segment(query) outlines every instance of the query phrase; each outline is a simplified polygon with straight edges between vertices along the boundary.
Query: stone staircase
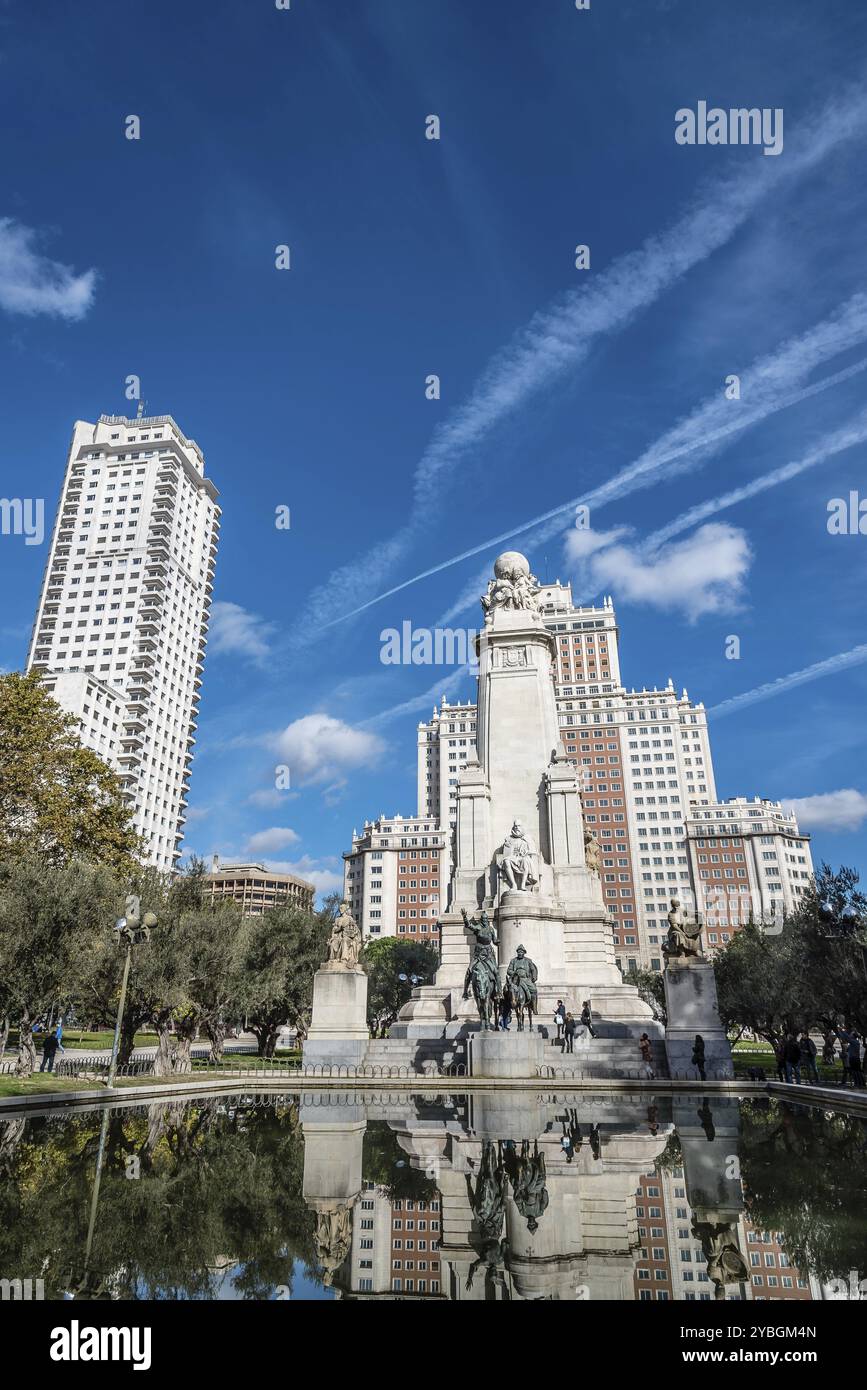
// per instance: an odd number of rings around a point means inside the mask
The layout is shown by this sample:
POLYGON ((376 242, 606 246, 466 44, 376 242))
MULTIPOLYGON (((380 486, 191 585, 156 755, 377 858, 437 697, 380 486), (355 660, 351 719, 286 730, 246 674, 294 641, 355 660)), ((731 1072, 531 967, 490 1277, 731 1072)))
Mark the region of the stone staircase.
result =
POLYGON ((453 1066, 467 1066, 467 1045, 465 1039, 398 1039, 387 1038, 383 1039, 373 1039, 369 1042, 364 1062, 365 1068, 378 1067, 391 1069, 406 1067, 411 1072, 423 1075, 428 1068, 434 1066, 439 1072, 446 1072, 453 1066))
MULTIPOLYGON (((644 1078, 644 1071, 636 1038, 625 1025, 611 1022, 595 1023, 597 1037, 589 1039, 584 1034, 576 1038, 574 1053, 565 1053, 553 1027, 538 1024, 537 1029, 545 1038, 544 1065, 557 1073, 591 1079, 644 1078)), ((467 1039, 458 1037, 442 1039, 376 1039, 370 1041, 364 1061, 365 1068, 382 1068, 384 1073, 405 1067, 410 1073, 422 1075, 429 1069, 442 1073, 465 1074, 467 1059, 467 1039)), ((656 1079, 669 1076, 664 1041, 652 1040, 653 1069, 656 1079)))
MULTIPOLYGON (((644 1070, 637 1039, 623 1024, 599 1022, 593 1024, 597 1035, 594 1039, 581 1034, 576 1037, 572 1054, 566 1052, 563 1043, 557 1040, 555 1028, 540 1030, 546 1033, 545 1064, 558 1072, 573 1073, 590 1079, 623 1078, 644 1078, 644 1070)), ((652 1067, 655 1078, 667 1078, 669 1074, 664 1041, 656 1039, 651 1041, 652 1051, 652 1067)))

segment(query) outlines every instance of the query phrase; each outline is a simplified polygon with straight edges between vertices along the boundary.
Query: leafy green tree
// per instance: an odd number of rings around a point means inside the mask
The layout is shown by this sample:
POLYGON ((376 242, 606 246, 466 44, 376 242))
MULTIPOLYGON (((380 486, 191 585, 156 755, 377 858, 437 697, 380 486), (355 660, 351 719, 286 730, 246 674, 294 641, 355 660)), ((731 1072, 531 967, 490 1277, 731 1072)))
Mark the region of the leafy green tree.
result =
POLYGON ((863 1034, 867 1029, 867 897, 858 889, 859 876, 855 870, 844 866, 835 873, 823 862, 810 891, 802 898, 798 914, 802 938, 802 970, 809 986, 814 1017, 824 1028, 855 1027, 863 1034))
POLYGON ((825 1029, 846 1025, 867 1029, 867 961, 862 943, 867 939, 867 902, 857 888, 858 874, 844 867, 835 873, 823 863, 811 888, 803 896, 796 911, 784 920, 781 932, 771 934, 752 922, 740 930, 714 960, 721 1017, 730 1030, 749 1028, 777 1050, 786 1034, 820 1026, 825 1029))
POLYGON ((101 939, 105 937, 122 904, 122 886, 109 868, 73 862, 54 867, 33 853, 0 864, 0 978, 3 982, 4 1008, 19 1028, 17 1075, 30 1076, 36 1064, 33 1025, 58 1002, 69 1002, 78 997, 101 939))
POLYGON ((625 977, 627 983, 634 985, 638 989, 639 997, 653 1009, 655 1018, 664 1024, 667 1022, 667 1015, 663 975, 660 971, 643 970, 630 970, 625 977))
POLYGON ((124 873, 132 868, 141 846, 131 824, 131 813, 114 772, 95 752, 82 746, 76 734, 77 723, 46 692, 37 673, 22 674, 15 672, 0 676, 0 861, 37 853, 49 864, 61 864, 78 858, 106 864, 124 873))
POLYGON ((368 975, 368 1022, 374 1036, 380 1034, 395 1021, 402 1007, 408 1000, 414 987, 410 978, 414 974, 425 982, 430 982, 439 964, 438 952, 433 944, 406 938, 386 937, 366 944, 360 960, 368 975))
POLYGON ((287 1023, 295 1027, 301 1037, 306 1035, 311 1015, 314 974, 326 957, 328 939, 337 909, 338 895, 330 895, 321 910, 315 913, 293 906, 279 905, 249 920, 240 959, 241 1002, 250 1028, 257 1037, 259 1056, 273 1057, 280 1026, 287 1023))

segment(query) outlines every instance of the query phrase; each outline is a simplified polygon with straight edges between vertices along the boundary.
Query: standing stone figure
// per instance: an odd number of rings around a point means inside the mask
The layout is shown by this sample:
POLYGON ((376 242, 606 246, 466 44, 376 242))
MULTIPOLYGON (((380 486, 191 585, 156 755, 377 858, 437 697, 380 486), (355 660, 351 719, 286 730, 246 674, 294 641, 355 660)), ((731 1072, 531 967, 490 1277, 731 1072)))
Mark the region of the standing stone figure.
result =
POLYGON ((538 1012, 537 1003, 537 987, 538 971, 534 962, 527 956, 525 946, 519 945, 507 969, 506 981, 517 1017, 518 1032, 523 1031, 525 1007, 529 1012, 531 1029, 533 1013, 538 1012))
POLYGON ((680 908, 678 898, 672 898, 670 911, 667 916, 669 926, 666 942, 663 948, 664 954, 669 958, 690 957, 698 957, 702 956, 701 945, 701 926, 698 921, 691 923, 685 920, 680 908))
POLYGON ((362 945, 362 934, 350 912, 348 903, 344 901, 340 905, 340 912, 334 921, 328 945, 329 952, 327 964, 332 968, 339 968, 356 971, 359 967, 359 958, 362 945))
POLYGON ((508 887, 513 890, 525 891, 529 885, 537 882, 537 875, 535 869, 535 848, 531 839, 524 833, 523 826, 519 821, 514 821, 510 834, 506 837, 503 843, 500 869, 508 887))

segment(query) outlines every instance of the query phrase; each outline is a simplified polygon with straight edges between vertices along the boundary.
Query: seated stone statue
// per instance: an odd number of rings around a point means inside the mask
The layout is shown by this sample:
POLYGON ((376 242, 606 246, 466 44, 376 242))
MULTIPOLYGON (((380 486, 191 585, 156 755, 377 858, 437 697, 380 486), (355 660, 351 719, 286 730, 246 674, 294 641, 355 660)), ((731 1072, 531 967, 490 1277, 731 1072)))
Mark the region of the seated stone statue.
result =
POLYGON ((692 923, 687 921, 680 910, 678 898, 672 898, 671 909, 667 916, 669 927, 663 951, 667 957, 698 957, 702 955, 701 944, 701 924, 697 921, 692 923))
POLYGON ((328 945, 329 951, 327 965, 333 969, 359 970, 359 958, 362 946, 362 933, 351 914, 346 901, 340 904, 340 912, 334 921, 328 945))
POLYGON ((525 834, 521 822, 515 821, 509 834, 503 842, 500 870, 508 888, 519 891, 524 891, 530 886, 538 882, 538 871, 536 865, 536 852, 532 840, 525 834))

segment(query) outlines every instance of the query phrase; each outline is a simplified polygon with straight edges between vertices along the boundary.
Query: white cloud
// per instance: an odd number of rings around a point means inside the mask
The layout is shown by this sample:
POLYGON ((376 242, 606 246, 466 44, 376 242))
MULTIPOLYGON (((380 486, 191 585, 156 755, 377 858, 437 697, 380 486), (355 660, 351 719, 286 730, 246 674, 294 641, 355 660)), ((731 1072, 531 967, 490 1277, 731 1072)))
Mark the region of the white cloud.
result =
POLYGON ((245 657, 260 665, 268 658, 270 651, 270 637, 273 631, 273 625, 235 603, 224 601, 217 601, 212 605, 208 647, 211 654, 233 654, 245 657))
POLYGON ((752 558, 751 548, 744 531, 717 522, 702 527, 685 541, 669 545, 657 551, 648 551, 622 543, 623 527, 604 533, 595 533, 588 529, 568 532, 566 547, 567 561, 583 563, 582 588, 613 593, 618 601, 649 605, 662 610, 683 611, 691 622, 706 613, 731 611, 742 599, 744 583, 752 558))
POLYGON ((783 801, 785 810, 794 811, 800 827, 806 830, 853 831, 858 829, 867 818, 867 794, 848 787, 832 792, 783 801))
POLYGON ((9 313, 30 316, 45 314, 75 320, 83 318, 92 304, 97 273, 93 269, 77 274, 68 266, 42 255, 37 249, 40 233, 9 218, 0 218, 0 306, 9 313))
POLYGON ((247 798, 247 803, 266 808, 275 808, 284 804, 286 800, 295 800, 298 794, 287 790, 282 790, 275 788, 264 788, 252 792, 247 798))
POLYGON ((385 745, 377 735, 351 726, 340 720, 322 713, 315 713, 295 720, 273 738, 273 749, 288 766, 293 785, 340 781, 340 775, 347 770, 372 764, 382 753, 385 745))
POLYGON ((256 832, 249 836, 246 843, 246 852, 254 854, 266 854, 278 852, 299 841, 299 836, 295 831, 287 827, 274 827, 256 832))
POLYGON ((273 872, 294 874, 314 884, 317 893, 324 895, 335 891, 342 892, 344 884, 343 874, 336 866, 340 862, 334 858, 317 860, 305 855, 298 860, 290 861, 266 860, 266 867, 273 872))

